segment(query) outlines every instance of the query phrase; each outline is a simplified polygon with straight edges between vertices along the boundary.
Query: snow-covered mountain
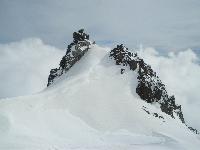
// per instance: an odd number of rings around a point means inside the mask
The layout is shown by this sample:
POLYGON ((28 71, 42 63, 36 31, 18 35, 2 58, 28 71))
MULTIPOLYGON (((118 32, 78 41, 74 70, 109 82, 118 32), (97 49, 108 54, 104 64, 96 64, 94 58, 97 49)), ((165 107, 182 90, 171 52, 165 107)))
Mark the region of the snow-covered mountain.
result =
POLYGON ((184 118, 184 112, 182 112, 180 105, 176 104, 174 96, 169 96, 164 85, 154 71, 137 54, 130 51, 123 45, 119 45, 113 49, 100 47, 89 40, 89 36, 82 30, 74 33, 74 40, 68 47, 66 55, 62 58, 59 68, 51 70, 48 80, 48 87, 43 91, 33 95, 8 99, 0 100, 0 149, 5 150, 9 149, 48 150, 85 149, 111 149, 115 150, 134 149, 181 149, 195 150, 199 149, 200 143, 198 132, 191 127, 187 127, 184 118))

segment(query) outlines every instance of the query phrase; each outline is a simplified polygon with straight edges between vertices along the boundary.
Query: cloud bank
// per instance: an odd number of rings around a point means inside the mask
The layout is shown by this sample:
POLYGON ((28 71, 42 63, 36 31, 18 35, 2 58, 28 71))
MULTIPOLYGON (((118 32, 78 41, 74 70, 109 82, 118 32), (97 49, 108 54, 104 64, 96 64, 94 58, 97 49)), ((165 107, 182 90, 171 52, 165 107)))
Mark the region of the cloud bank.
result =
POLYGON ((0 44, 0 98, 11 97, 15 96, 31 94, 40 91, 46 87, 47 83, 48 76, 51 68, 57 67, 60 59, 64 55, 65 51, 55 48, 55 47, 44 44, 40 39, 36 38, 25 39, 21 41, 4 44, 0 44))

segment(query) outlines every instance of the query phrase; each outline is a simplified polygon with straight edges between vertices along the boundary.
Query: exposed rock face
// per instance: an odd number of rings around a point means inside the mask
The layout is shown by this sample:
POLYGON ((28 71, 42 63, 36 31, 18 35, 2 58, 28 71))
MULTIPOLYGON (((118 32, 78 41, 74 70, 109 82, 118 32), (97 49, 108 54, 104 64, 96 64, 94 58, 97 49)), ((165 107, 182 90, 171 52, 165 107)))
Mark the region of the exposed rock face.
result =
POLYGON ((51 69, 50 74, 48 78, 48 82, 47 86, 51 85, 57 77, 61 76, 62 74, 67 72, 76 62, 80 60, 83 55, 87 52, 90 47, 91 43, 89 40, 89 35, 85 33, 83 29, 82 29, 77 32, 74 32, 73 35, 73 42, 70 44, 68 46, 66 54, 65 54, 60 62, 60 64, 59 68, 51 69))
MULTIPOLYGON (((174 119, 176 114, 177 115, 181 121, 181 122, 185 124, 185 122, 181 108, 181 105, 176 104, 175 102, 175 98, 173 95, 169 96, 164 85, 156 74, 149 65, 146 64, 142 59, 137 56, 137 53, 131 53, 126 47, 121 44, 122 45, 119 45, 110 52, 110 57, 115 59, 114 60, 116 61, 116 65, 129 66, 130 70, 137 71, 138 75, 137 80, 138 78, 138 84, 136 89, 136 93, 140 96, 140 98, 148 103, 158 103, 160 107, 161 111, 169 115, 174 119)), ((198 133, 198 131, 197 130, 192 128, 193 127, 188 127, 192 132, 198 133)), ((121 68, 121 74, 123 74, 125 70, 121 68)))

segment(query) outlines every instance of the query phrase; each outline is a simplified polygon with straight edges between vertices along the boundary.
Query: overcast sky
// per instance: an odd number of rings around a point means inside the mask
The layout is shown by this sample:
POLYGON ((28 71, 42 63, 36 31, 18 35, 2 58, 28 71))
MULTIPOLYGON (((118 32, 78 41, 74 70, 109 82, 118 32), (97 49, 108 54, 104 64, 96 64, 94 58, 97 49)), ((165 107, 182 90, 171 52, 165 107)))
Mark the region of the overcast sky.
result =
POLYGON ((169 50, 191 48, 196 49, 200 48, 200 0, 0 0, 0 43, 5 43, 13 41, 17 41, 25 38, 36 37, 42 39, 45 43, 53 45, 59 48, 64 48, 71 40, 72 32, 83 27, 90 33, 92 38, 100 44, 108 44, 113 45, 116 43, 124 43, 129 47, 134 47, 142 44, 147 47, 152 46, 160 49, 161 50, 169 50))

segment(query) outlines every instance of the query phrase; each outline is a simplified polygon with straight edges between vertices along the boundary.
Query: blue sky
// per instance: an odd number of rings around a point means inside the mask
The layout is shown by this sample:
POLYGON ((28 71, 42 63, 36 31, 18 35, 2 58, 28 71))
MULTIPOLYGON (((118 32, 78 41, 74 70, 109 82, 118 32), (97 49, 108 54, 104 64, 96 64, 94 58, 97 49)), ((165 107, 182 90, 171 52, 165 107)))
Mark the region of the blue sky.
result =
POLYGON ((200 0, 83 0, 85 1, 77 0, 8 0, 0 0, 0 43, 6 43, 23 39, 34 37, 42 39, 46 43, 63 49, 71 40, 73 31, 84 28, 90 33, 92 39, 96 40, 99 44, 107 44, 113 46, 117 43, 125 43, 128 47, 133 48, 141 44, 142 44, 146 47, 154 47, 163 50, 172 50, 192 48, 199 49, 200 47, 200 0))

